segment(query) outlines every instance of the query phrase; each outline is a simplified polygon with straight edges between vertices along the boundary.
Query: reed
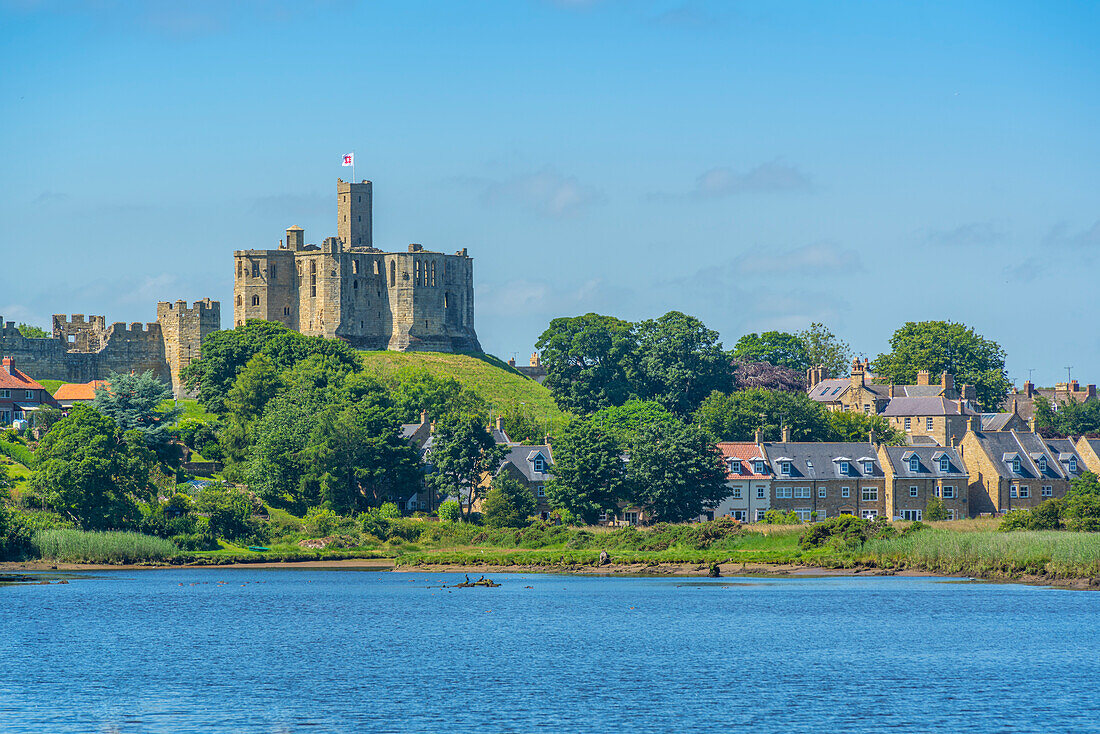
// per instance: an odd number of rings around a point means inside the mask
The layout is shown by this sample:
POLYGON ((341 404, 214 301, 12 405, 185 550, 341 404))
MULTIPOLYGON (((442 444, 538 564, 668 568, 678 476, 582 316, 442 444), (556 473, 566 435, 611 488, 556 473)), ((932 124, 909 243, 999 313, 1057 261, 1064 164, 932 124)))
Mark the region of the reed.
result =
POLYGON ((178 554, 179 550, 175 544, 162 538, 131 532, 104 532, 63 529, 40 530, 32 535, 31 546, 39 558, 61 562, 117 564, 166 560, 178 554))

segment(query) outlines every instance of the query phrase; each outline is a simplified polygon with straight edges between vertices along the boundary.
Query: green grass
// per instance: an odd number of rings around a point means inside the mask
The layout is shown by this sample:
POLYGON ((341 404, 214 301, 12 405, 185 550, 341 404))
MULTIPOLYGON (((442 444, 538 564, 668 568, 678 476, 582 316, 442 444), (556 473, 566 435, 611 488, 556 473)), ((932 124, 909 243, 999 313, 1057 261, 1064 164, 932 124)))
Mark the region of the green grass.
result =
POLYGON ((165 539, 131 532, 99 532, 75 530, 41 530, 32 535, 31 545, 37 556, 43 559, 60 562, 117 564, 167 560, 180 552, 175 544, 165 539))
MULTIPOLYGON (((177 401, 182 410, 178 420, 193 419, 208 423, 213 422, 217 420, 217 416, 206 411, 198 401, 193 399, 185 399, 177 401)), ((174 400, 167 400, 158 405, 158 409, 162 411, 170 409, 173 404, 174 400)))
POLYGON ((391 376, 400 368, 406 366, 421 367, 438 377, 450 377, 481 395, 493 407, 503 408, 513 402, 526 404, 525 409, 542 423, 552 426, 563 425, 567 417, 557 406, 547 388, 521 374, 497 358, 490 355, 449 354, 429 352, 382 352, 362 352, 365 368, 383 378, 391 376))
POLYGON ((51 395, 54 395, 61 386, 68 383, 62 380, 37 380, 51 395))

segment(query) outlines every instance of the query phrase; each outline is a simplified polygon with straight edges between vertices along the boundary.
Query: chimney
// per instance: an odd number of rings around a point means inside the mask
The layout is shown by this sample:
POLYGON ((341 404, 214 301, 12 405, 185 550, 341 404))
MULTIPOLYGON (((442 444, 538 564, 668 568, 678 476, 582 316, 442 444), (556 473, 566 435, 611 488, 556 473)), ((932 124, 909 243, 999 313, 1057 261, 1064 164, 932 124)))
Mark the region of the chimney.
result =
POLYGON ((869 430, 868 441, 872 446, 877 446, 875 432, 873 428, 869 430))
POLYGON ((1097 397, 1097 390, 1095 384, 1090 384, 1086 386, 1086 399, 1093 399, 1097 397))
POLYGON ((889 389, 889 397, 893 398, 897 396, 896 392, 896 388, 894 384, 890 384, 889 389))
POLYGON ((782 443, 789 443, 791 440, 790 427, 785 424, 782 428, 782 443))
POLYGON ((858 358, 853 360, 851 371, 851 386, 857 388, 862 388, 865 383, 865 369, 864 364, 860 362, 858 358))
POLYGON ((954 390, 954 386, 953 375, 945 371, 942 373, 941 380, 941 387, 946 395, 954 390))
POLYGON ((754 438, 754 442, 759 445, 763 442, 763 428, 759 427, 755 429, 754 438))
POLYGON ((496 430, 503 431, 503 418, 498 415, 495 422, 496 430))
POLYGON ((551 435, 549 434, 545 434, 544 437, 544 445, 549 446, 551 445, 551 435))
POLYGON ((426 410, 422 410, 420 414, 420 422, 422 426, 425 423, 427 423, 427 412, 426 410))
POLYGON ((917 372, 917 380, 916 384, 919 386, 926 386, 930 385, 930 372, 926 370, 921 370, 917 372))
POLYGON ((1033 433, 1036 431, 1036 419, 1033 414, 1028 420, 1029 431, 1033 433))
POLYGON ((3 371, 10 375, 13 374, 13 370, 15 369, 14 364, 13 358, 9 357, 4 357, 2 360, 3 371))
POLYGON ((1023 387, 1023 391, 1026 397, 1033 397, 1034 385, 1031 381, 1025 381, 1023 387))
POLYGON ((435 421, 432 421, 430 425, 430 435, 434 435, 436 429, 436 425, 435 421))
POLYGON ((981 429, 981 415, 974 415, 969 418, 968 423, 969 431, 975 433, 979 433, 981 429))

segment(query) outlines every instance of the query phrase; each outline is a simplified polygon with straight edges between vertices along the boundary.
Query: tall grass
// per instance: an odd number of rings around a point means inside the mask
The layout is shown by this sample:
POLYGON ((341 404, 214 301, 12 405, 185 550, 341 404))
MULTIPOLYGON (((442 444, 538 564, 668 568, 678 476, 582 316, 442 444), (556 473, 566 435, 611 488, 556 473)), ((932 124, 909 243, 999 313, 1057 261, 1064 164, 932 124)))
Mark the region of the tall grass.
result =
POLYGON ((1060 577, 1100 575, 1100 534, 1048 531, 1002 533, 982 532, 955 532, 939 529, 931 529, 903 537, 868 541, 857 555, 857 560, 890 567, 915 567, 943 573, 998 574, 1047 574, 1060 577))
POLYGON ((177 546, 170 541, 157 537, 131 532, 101 532, 61 529, 40 530, 32 536, 31 544, 34 551, 40 558, 54 561, 76 563, 103 563, 107 564, 134 563, 145 561, 163 561, 179 553, 177 546))

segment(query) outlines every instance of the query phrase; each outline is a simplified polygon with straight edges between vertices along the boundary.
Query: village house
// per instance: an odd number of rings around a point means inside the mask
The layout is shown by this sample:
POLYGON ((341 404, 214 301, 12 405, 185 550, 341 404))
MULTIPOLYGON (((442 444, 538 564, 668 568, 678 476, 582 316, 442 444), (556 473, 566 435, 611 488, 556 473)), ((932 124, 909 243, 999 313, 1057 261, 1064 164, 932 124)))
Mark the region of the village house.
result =
POLYGON ((771 476, 768 462, 758 442, 721 442, 717 445, 727 469, 728 496, 711 511, 707 513, 706 519, 728 516, 742 522, 753 522, 762 520, 766 511, 770 508, 771 476))
POLYGON ((106 380, 95 380, 85 383, 67 383, 60 386, 53 397, 58 403, 62 410, 68 411, 77 404, 90 404, 94 401, 96 389, 105 389, 109 386, 106 380))
POLYGON ((885 505, 887 516, 897 520, 924 520, 924 511, 930 500, 937 498, 943 501, 950 520, 969 517, 968 494, 969 475, 962 458, 956 449, 937 446, 893 446, 879 445, 878 454, 885 476, 885 505))
POLYGON ((33 412, 43 406, 58 407, 58 404, 48 390, 17 368, 13 357, 4 357, 0 363, 0 426, 6 426, 17 420, 28 419, 33 412))
POLYGON ((1074 402, 1082 403, 1087 401, 1099 399, 1096 384, 1089 384, 1082 388, 1076 379, 1063 383, 1057 383, 1054 388, 1037 388, 1031 381, 1026 381, 1020 390, 1013 389, 1006 398, 1005 407, 1013 412, 1017 413, 1026 421, 1033 419, 1035 415, 1036 399, 1041 397, 1049 401, 1056 410, 1061 403, 1074 402))
MULTIPOLYGON (((803 521, 822 520, 844 514, 870 519, 885 515, 885 476, 875 447, 870 443, 794 443, 784 442, 762 444, 772 477, 771 508, 785 512, 793 511, 803 521)), ((789 430, 784 429, 784 438, 789 438, 789 430)))
POLYGON ((830 410, 840 410, 870 414, 884 414, 893 399, 940 398, 950 401, 973 401, 976 397, 976 389, 970 385, 963 385, 960 391, 955 388, 953 374, 942 373, 939 383, 932 383, 929 371, 918 371, 916 385, 896 385, 880 383, 870 371, 869 361, 855 359, 851 366, 851 375, 847 378, 824 378, 824 367, 811 367, 807 373, 808 394, 813 400, 822 404, 830 410))
POLYGON ((1081 436, 1075 443, 1075 447, 1079 456, 1081 457, 1088 471, 1100 476, 1100 437, 1087 437, 1081 436))
POLYGON ((903 433, 910 445, 928 445, 951 446, 961 439, 968 429, 969 417, 979 415, 965 400, 951 400, 940 396, 935 397, 895 397, 890 400, 882 414, 894 428, 903 433))
POLYGON ((996 431, 1028 431, 1033 430, 1033 418, 1031 423, 1015 412, 1000 412, 996 413, 981 413, 981 431, 985 432, 996 431))
POLYGON ((491 475, 487 472, 483 473, 479 485, 479 498, 474 502, 473 511, 480 512, 485 495, 491 488, 493 478, 506 473, 521 483, 529 490, 536 501, 536 515, 541 519, 547 519, 552 511, 546 493, 546 486, 552 478, 550 469, 553 465, 553 458, 550 444, 547 440, 544 444, 524 444, 508 443, 508 452, 496 471, 491 475))
POLYGON ((970 515, 999 514, 1014 509, 1032 509, 1046 499, 1064 497, 1070 487, 1070 482, 1086 470, 1085 464, 1071 439, 1044 439, 1039 433, 1014 431, 984 432, 970 430, 959 443, 959 451, 970 475, 969 506, 970 515))

